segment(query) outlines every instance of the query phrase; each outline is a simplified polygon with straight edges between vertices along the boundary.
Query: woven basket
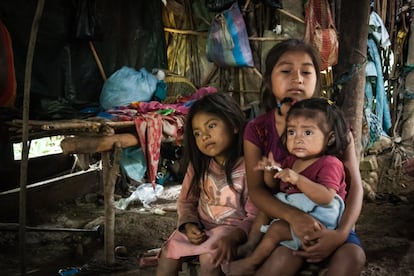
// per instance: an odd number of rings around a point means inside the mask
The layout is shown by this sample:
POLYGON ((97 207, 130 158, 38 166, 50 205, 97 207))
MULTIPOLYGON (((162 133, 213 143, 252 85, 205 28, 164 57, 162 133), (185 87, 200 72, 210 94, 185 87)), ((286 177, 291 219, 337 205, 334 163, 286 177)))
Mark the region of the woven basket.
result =
POLYGON ((181 97, 185 97, 193 94, 197 89, 192 82, 187 79, 187 78, 180 76, 166 76, 165 81, 165 82, 167 86, 167 97, 165 100, 166 103, 169 103, 176 102, 177 99, 181 97))

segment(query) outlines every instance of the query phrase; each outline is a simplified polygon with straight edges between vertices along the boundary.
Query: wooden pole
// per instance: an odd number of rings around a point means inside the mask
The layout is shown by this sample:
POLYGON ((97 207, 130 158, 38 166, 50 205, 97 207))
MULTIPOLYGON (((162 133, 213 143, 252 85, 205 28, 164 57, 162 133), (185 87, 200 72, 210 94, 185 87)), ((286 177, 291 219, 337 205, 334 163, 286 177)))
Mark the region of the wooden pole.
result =
POLYGON ((115 216, 114 197, 114 193, 115 185, 117 177, 119 170, 119 165, 121 157, 122 150, 120 142, 115 142, 113 151, 102 152, 102 158, 104 199, 104 213, 105 217, 104 234, 104 252, 106 264, 111 265, 115 263, 114 242, 115 216), (111 155, 113 152, 112 165, 111 162, 111 155))
POLYGON ((99 57, 92 41, 89 41, 89 46, 91 50, 96 63, 98 67, 100 73, 103 80, 104 81, 108 80, 107 79, 102 63, 99 57))
POLYGON ((354 135, 356 154, 360 159, 362 128, 362 121, 364 100, 365 88, 365 69, 367 58, 367 46, 369 18, 369 1, 351 0, 347 1, 341 1, 339 24, 339 51, 338 64, 334 67, 335 73, 335 82, 345 80, 342 84, 342 89, 337 100, 338 104, 344 112, 349 124, 352 126, 354 135))
POLYGON ((20 264, 20 269, 21 275, 26 275, 26 258, 25 254, 26 246, 26 189, 27 179, 28 157, 29 148, 28 147, 28 127, 27 122, 29 118, 30 95, 31 85, 31 79, 33 59, 39 25, 43 10, 45 0, 38 0, 36 10, 33 19, 29 41, 28 46, 25 70, 23 105, 23 114, 22 116, 23 120, 22 143, 22 157, 20 171, 20 186, 19 209, 19 223, 20 227, 19 232, 19 242, 20 264))
MULTIPOLYGON (((405 95, 402 101, 403 106, 402 111, 402 124, 401 128, 402 144, 407 150, 412 152, 414 148, 413 140, 414 134, 414 92, 414 70, 407 73, 405 80, 405 95)), ((408 66, 412 66, 414 63, 414 20, 410 25, 411 30, 410 31, 408 41, 408 46, 407 57, 405 65, 408 66)), ((409 161, 414 164, 414 161, 409 161)))

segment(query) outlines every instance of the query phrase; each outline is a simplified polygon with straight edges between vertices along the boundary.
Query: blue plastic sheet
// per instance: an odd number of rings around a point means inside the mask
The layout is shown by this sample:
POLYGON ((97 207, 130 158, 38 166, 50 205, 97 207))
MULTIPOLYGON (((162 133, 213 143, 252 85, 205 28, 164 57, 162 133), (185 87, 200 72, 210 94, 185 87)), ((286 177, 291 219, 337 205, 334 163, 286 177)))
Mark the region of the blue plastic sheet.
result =
POLYGON ((126 106, 133 102, 150 101, 156 89, 158 80, 154 75, 150 73, 144 68, 142 68, 138 71, 133 68, 124 66, 113 74, 105 81, 100 98, 100 103, 103 109, 108 109, 119 106, 126 106))

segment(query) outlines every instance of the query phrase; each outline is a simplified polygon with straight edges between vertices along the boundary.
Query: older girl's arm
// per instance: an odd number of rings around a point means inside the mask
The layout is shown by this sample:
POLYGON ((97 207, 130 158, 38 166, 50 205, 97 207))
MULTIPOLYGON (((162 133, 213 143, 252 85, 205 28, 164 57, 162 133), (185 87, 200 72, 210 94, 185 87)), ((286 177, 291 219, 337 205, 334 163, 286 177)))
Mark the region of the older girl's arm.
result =
POLYGON ((362 208, 363 198, 363 190, 361 177, 359 169, 359 165, 357 157, 355 150, 355 146, 353 137, 351 132, 349 132, 350 143, 344 155, 343 161, 345 168, 347 177, 346 182, 348 183, 349 187, 346 200, 346 207, 337 230, 341 232, 345 235, 345 240, 348 235, 350 231, 355 225, 359 217, 362 208))

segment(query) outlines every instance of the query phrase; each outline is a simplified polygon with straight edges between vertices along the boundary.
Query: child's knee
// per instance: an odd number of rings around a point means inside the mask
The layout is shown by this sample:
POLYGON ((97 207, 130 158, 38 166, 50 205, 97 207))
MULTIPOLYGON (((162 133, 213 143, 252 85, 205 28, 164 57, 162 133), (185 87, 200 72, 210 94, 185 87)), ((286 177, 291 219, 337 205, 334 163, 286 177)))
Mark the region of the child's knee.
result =
POLYGON ((354 266, 364 266, 366 261, 366 256, 364 250, 359 246, 355 244, 350 243, 346 243, 339 248, 338 248, 335 254, 334 253, 334 258, 339 260, 348 262, 354 266))
POLYGON ((204 254, 199 256, 199 260, 200 266, 204 268, 211 269, 218 267, 214 265, 214 263, 213 256, 210 254, 204 254))
POLYGON ((222 275, 222 272, 221 265, 215 265, 215 260, 214 260, 212 255, 210 254, 204 254, 199 256, 200 270, 200 275, 222 275))

